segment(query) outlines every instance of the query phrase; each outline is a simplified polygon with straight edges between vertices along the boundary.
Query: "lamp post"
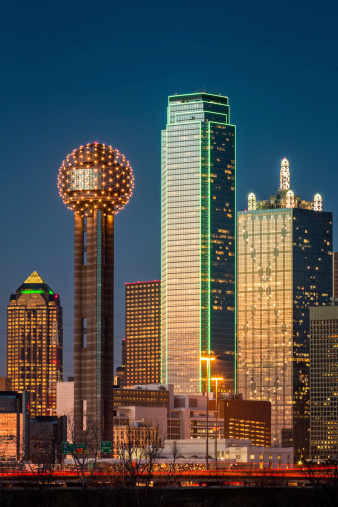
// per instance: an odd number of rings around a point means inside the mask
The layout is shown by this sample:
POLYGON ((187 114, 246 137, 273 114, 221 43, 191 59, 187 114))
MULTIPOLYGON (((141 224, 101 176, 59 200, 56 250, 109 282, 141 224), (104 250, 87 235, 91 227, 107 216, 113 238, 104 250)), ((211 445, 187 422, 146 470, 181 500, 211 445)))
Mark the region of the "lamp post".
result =
POLYGON ((218 423, 218 381, 220 381, 225 380, 221 377, 214 377, 210 379, 213 381, 215 381, 216 385, 216 425, 215 444, 215 453, 216 467, 216 471, 217 469, 217 441, 218 423))
POLYGON ((209 457, 208 459, 209 451, 209 426, 208 405, 208 396, 209 392, 210 376, 210 361, 215 360, 215 357, 211 357, 209 352, 208 356, 205 356, 201 357, 201 361, 207 361, 207 400, 206 421, 207 426, 206 443, 206 470, 210 469, 209 468, 209 457))

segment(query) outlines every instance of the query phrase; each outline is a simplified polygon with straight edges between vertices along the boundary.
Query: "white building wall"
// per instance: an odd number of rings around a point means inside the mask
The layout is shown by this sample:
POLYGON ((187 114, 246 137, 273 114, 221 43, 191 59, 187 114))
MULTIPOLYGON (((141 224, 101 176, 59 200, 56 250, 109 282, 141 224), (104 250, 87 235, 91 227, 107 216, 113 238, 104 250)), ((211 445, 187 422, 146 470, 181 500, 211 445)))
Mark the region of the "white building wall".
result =
MULTIPOLYGON (((217 439, 217 456, 218 460, 231 463, 243 463, 252 464, 266 468, 289 468, 293 466, 294 458, 294 452, 293 448, 270 448, 253 446, 251 440, 217 439)), ((181 458, 190 459, 195 456, 199 459, 205 459, 206 455, 206 439, 186 439, 175 441, 180 450, 181 458)), ((162 455, 162 457, 171 458, 173 441, 168 440, 165 444, 162 455)), ((208 452, 211 459, 215 459, 215 439, 209 438, 208 452)))
POLYGON ((117 409, 117 413, 118 417, 125 418, 123 417, 129 418, 131 422, 134 421, 143 421, 155 427, 159 426, 160 437, 163 442, 167 436, 167 408, 163 407, 153 407, 131 406, 122 406, 117 409))
POLYGON ((65 382, 61 381, 57 382, 56 389, 56 413, 58 417, 64 415, 73 415, 74 411, 74 382, 65 382))

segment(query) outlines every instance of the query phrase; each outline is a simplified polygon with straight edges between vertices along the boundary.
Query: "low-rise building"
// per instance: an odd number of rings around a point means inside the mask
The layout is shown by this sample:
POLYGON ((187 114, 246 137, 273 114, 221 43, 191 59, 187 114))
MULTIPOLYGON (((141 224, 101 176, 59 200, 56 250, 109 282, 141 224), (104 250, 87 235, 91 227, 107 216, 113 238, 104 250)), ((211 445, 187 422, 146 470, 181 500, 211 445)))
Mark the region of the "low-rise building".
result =
POLYGON ((167 408, 163 407, 155 407, 133 406, 120 406, 116 411, 116 415, 118 418, 127 419, 129 420, 131 425, 135 422, 142 422, 149 427, 158 428, 159 437, 163 443, 167 436, 167 408))
POLYGON ((29 428, 30 424, 29 415, 29 394, 26 390, 20 393, 15 391, 0 391, 0 456, 1 460, 18 460, 24 458, 28 459, 29 455, 29 428))
POLYGON ((224 419, 224 438, 229 439, 250 439, 253 445, 267 447, 271 447, 271 403, 267 401, 263 401, 236 399, 219 399, 219 415, 223 422, 224 419))
POLYGON ((117 458, 122 456, 128 459, 139 458, 146 458, 147 456, 148 449, 161 448, 164 442, 160 436, 160 431, 158 426, 152 426, 151 424, 144 421, 132 421, 123 417, 114 417, 114 435, 113 456, 117 458))
MULTIPOLYGON (((251 440, 222 439, 217 439, 217 459, 221 462, 230 464, 244 464, 259 468, 287 469, 293 466, 294 454, 293 448, 289 448, 261 447, 253 445, 251 440)), ((173 459, 173 448, 179 451, 179 458, 188 459, 206 459, 206 439, 197 439, 171 440, 166 441, 160 458, 173 459)), ((209 438, 208 447, 208 457, 214 460, 216 457, 215 451, 216 447, 214 438, 209 438)))
POLYGON ((0 377, 0 391, 10 391, 12 388, 12 383, 11 379, 10 379, 6 377, 0 377))
POLYGON ((61 462, 61 447, 62 441, 66 441, 67 433, 67 420, 66 416, 57 417, 55 416, 38 416, 30 420, 30 458, 33 462, 48 466, 53 464, 57 461, 61 462))
POLYGON ((160 407, 164 407, 168 408, 173 405, 173 385, 152 384, 147 385, 134 385, 133 387, 117 388, 114 389, 114 410, 122 406, 137 406, 160 407))

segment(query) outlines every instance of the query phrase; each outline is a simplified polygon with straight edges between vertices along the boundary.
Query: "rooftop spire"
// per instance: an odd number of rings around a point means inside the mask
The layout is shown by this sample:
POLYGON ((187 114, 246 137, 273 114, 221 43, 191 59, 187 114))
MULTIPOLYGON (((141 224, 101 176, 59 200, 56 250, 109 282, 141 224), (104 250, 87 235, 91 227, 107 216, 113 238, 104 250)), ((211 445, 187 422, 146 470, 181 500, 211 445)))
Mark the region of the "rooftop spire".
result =
POLYGON ((283 190, 289 190, 290 188, 290 177, 289 164, 288 160, 284 157, 285 158, 281 161, 280 180, 280 189, 283 190))

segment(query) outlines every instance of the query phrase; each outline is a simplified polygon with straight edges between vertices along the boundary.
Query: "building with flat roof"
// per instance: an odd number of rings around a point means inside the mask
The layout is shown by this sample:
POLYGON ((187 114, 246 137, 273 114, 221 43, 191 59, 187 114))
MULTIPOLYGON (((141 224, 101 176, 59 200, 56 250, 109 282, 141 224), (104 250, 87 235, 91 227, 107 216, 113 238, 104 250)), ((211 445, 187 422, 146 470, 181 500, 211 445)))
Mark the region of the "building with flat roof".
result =
POLYGON ((29 455, 30 421, 29 406, 29 394, 26 390, 20 393, 13 391, 0 391, 0 456, 1 462, 15 460, 28 459, 29 455))
POLYGON ((224 420, 224 438, 229 439, 250 439, 253 445, 264 447, 271 447, 271 403, 267 401, 262 401, 235 399, 219 399, 219 417, 224 420))
POLYGON ((6 377, 0 377, 0 391, 10 391, 12 386, 12 384, 11 379, 10 379, 6 377))
POLYGON ((12 389, 16 391, 28 390, 30 394, 30 409, 31 417, 52 415, 56 415, 56 382, 62 380, 63 337, 62 310, 59 296, 49 287, 35 270, 10 298, 10 302, 7 308, 7 376, 11 381, 12 389))
POLYGON ((310 322, 311 326, 310 347, 310 459, 336 460, 338 455, 338 339, 338 306, 310 307, 310 322))
POLYGON ((167 415, 168 409, 165 407, 134 406, 133 406, 120 406, 116 411, 116 416, 122 419, 128 419, 131 424, 136 421, 140 421, 144 423, 147 427, 154 427, 158 428, 158 435, 162 442, 167 438, 167 415))
POLYGON ((74 416, 74 381, 61 381, 57 382, 56 391, 56 416, 70 415, 74 416))
POLYGON ((42 466, 46 466, 51 465, 57 462, 61 463, 62 455, 61 448, 62 442, 67 441, 67 417, 63 416, 59 417, 55 416, 38 416, 30 420, 30 459, 33 463, 42 464, 42 466))
POLYGON ((289 162, 283 158, 280 173, 280 187, 275 195, 264 201, 257 200, 254 194, 249 194, 248 211, 240 211, 237 215, 237 391, 243 393, 243 399, 271 402, 271 446, 294 446, 296 458, 307 457, 309 453, 310 406, 309 395, 310 327, 309 307, 324 305, 332 293, 332 213, 322 211, 322 197, 317 193, 312 201, 304 201, 290 189, 289 162))
POLYGON ((161 382, 161 281, 151 281, 149 282, 143 282, 127 283, 125 286, 125 321, 126 377, 125 386, 131 386, 138 384, 152 384, 161 382))
POLYGON ((230 123, 230 109, 228 97, 201 92, 169 96, 166 129, 162 131, 162 247, 161 332, 162 382, 174 384, 176 393, 194 393, 211 390, 207 383, 206 361, 201 364, 201 355, 213 351, 217 359, 212 366, 211 376, 224 377, 227 390, 234 388, 235 366, 235 182, 235 126, 230 123))
MULTIPOLYGON (((239 465, 243 464, 247 468, 287 469, 293 467, 294 455, 293 448, 261 447, 252 445, 251 440, 222 439, 218 439, 217 452, 217 458, 219 462, 219 467, 225 468, 235 464, 239 465)), ((166 441, 160 458, 173 458, 173 448, 179 449, 179 458, 187 460, 196 459, 205 460, 206 456, 206 439, 201 438, 199 439, 186 439, 166 441)), ((215 454, 216 446, 213 438, 209 438, 208 454, 211 459, 215 459, 215 454)))
POLYGON ((113 393, 114 401, 114 410, 120 406, 135 406, 162 407, 169 408, 173 402, 173 385, 163 385, 157 384, 155 385, 137 385, 132 387, 122 388, 115 388, 113 393))
POLYGON ((149 459, 148 448, 158 448, 160 453, 163 442, 160 435, 160 430, 157 424, 153 426, 149 422, 132 420, 116 417, 114 419, 114 443, 113 454, 114 458, 122 458, 122 456, 127 459, 149 459))

